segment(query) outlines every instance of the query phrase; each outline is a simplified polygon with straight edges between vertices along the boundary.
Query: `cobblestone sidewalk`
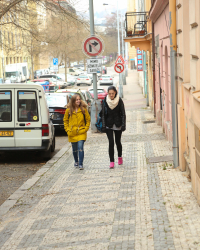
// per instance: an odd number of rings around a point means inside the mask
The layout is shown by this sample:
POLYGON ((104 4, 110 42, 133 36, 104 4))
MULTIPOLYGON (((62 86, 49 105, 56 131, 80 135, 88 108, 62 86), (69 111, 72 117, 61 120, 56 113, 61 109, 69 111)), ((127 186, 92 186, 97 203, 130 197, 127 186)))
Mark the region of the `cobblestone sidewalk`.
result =
POLYGON ((124 162, 123 166, 117 166, 110 171, 106 136, 99 134, 90 134, 85 147, 85 170, 81 171, 74 168, 71 150, 67 151, 24 195, 1 219, 0 228, 0 250, 37 250, 54 249, 101 250, 106 249, 110 250, 119 249, 141 250, 186 249, 200 249, 200 209, 191 190, 191 184, 183 173, 178 170, 173 169, 170 162, 153 164, 147 160, 152 157, 173 155, 169 144, 165 139, 161 128, 154 123, 143 124, 143 121, 154 119, 152 113, 144 109, 127 112, 127 130, 123 135, 123 152, 124 162))

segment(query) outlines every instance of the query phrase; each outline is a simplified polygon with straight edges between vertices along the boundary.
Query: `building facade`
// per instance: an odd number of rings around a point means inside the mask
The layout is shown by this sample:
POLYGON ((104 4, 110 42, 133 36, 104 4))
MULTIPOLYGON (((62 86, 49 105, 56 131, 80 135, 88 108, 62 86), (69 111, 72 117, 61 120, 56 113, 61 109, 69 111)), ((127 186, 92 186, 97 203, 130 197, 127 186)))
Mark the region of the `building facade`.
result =
MULTIPOLYGON (((126 12, 126 33, 125 42, 128 42, 130 48, 133 48, 133 51, 129 50, 129 58, 131 52, 132 54, 134 50, 134 57, 136 57, 136 53, 137 49, 142 51, 142 61, 143 67, 142 71, 138 71, 139 83, 143 91, 143 95, 147 97, 147 106, 150 106, 153 111, 154 109, 154 93, 153 84, 152 55, 152 27, 151 22, 148 15, 151 5, 151 0, 138 0, 134 1, 130 0, 128 2, 128 6, 131 6, 131 11, 126 12)), ((136 68, 137 66, 138 62, 135 58, 136 64, 136 68)))
POLYGON ((172 111, 171 102, 171 86, 170 63, 170 36, 169 13, 169 0, 155 0, 152 5, 149 15, 154 27, 154 52, 155 58, 154 62, 155 72, 155 108, 156 118, 157 124, 162 126, 168 140, 172 142, 172 118, 171 109, 172 111))
POLYGON ((176 0, 177 42, 177 74, 178 96, 177 111, 178 109, 178 124, 179 146, 179 165, 181 170, 183 171, 187 170, 191 178, 193 190, 198 201, 200 204, 200 117, 198 114, 200 111, 200 64, 200 44, 199 42, 200 30, 199 26, 200 22, 200 4, 198 0, 176 0))

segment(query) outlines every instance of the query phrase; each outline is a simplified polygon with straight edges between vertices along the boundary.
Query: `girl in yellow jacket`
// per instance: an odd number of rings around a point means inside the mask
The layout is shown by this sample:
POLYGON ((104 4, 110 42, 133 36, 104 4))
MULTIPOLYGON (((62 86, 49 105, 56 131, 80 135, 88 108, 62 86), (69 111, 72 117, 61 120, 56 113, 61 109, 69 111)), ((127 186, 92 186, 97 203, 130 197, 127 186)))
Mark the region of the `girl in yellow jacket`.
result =
POLYGON ((84 142, 86 141, 87 135, 87 131, 89 130, 90 124, 90 116, 88 112, 86 102, 82 101, 79 94, 74 94, 76 95, 73 95, 68 105, 63 119, 64 123, 64 128, 68 135, 68 139, 72 144, 73 155, 74 157, 75 162, 74 166, 79 168, 81 170, 83 169, 84 149, 84 142))

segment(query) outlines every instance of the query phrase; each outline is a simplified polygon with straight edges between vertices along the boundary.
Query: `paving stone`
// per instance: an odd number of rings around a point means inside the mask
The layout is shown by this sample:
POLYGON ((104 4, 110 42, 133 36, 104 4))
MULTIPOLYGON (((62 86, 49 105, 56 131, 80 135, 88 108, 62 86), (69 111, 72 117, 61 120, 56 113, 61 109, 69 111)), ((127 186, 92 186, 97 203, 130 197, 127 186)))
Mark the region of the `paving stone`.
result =
POLYGON ((147 159, 153 157, 164 157, 172 154, 171 145, 165 140, 161 128, 154 123, 142 123, 153 118, 153 114, 147 110, 127 111, 127 130, 122 136, 124 164, 120 166, 116 165, 115 169, 109 170, 109 159, 107 151, 107 140, 104 134, 95 134, 89 133, 88 140, 85 145, 85 170, 81 172, 73 167, 73 157, 71 153, 65 154, 63 150, 60 159, 54 159, 55 163, 46 170, 42 170, 35 176, 40 176, 40 173, 44 173, 32 188, 26 191, 13 208, 1 217, 0 232, 0 249, 5 250, 25 249, 29 250, 62 249, 93 249, 97 250, 110 249, 152 250, 177 249, 198 249, 200 240, 200 232, 199 228, 200 218, 200 209, 191 190, 191 184, 182 173, 172 168, 170 161, 166 164, 166 170, 163 170, 163 163, 150 163, 147 159))

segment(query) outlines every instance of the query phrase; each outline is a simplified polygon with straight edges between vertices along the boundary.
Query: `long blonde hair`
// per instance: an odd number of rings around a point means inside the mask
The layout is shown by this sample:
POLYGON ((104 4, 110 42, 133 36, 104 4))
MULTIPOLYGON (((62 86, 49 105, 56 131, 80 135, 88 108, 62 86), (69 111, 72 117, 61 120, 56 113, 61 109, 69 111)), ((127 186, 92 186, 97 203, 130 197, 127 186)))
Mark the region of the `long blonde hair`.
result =
MULTIPOLYGON (((80 98, 82 97, 78 94, 74 94, 71 99, 67 106, 67 107, 69 110, 69 114, 72 115, 72 114, 75 110, 76 108, 76 104, 75 104, 77 97, 81 97, 80 98)), ((79 106, 83 114, 85 114, 85 110, 87 109, 87 104, 82 100, 81 99, 80 105, 81 106, 79 106)))

